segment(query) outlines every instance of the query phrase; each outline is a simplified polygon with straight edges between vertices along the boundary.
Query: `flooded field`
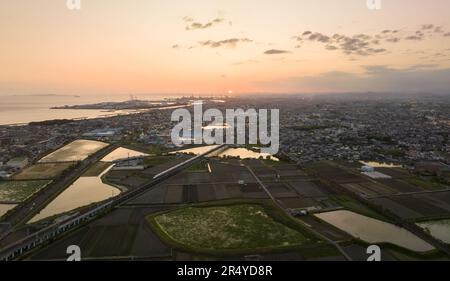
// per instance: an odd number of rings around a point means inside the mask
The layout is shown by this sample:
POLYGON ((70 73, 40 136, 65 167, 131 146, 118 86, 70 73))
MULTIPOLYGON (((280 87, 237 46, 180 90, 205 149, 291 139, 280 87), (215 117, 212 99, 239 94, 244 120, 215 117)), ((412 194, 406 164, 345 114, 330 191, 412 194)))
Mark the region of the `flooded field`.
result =
MULTIPOLYGON (((241 159, 258 159, 262 156, 265 160, 268 156, 272 161, 279 161, 277 158, 267 153, 257 152, 249 149, 243 148, 230 148, 214 154, 214 156, 223 157, 238 157, 241 159)), ((210 146, 205 146, 199 147, 173 152, 174 153, 192 153, 198 155, 207 152, 218 145, 212 145, 210 146)))
POLYGON ((0 204, 0 217, 1 217, 5 214, 10 210, 17 206, 16 204, 0 204))
POLYGON ((440 220, 432 221, 417 223, 419 226, 427 230, 434 237, 448 244, 450 244, 450 219, 445 219, 447 220, 440 220))
POLYGON ((138 151, 128 149, 121 147, 119 147, 109 154, 102 159, 101 161, 106 162, 113 162, 113 161, 129 157, 143 156, 147 156, 149 155, 138 151))
POLYGON ((351 212, 351 211, 342 210, 340 211, 336 211, 318 214, 314 215, 317 217, 357 238, 370 243, 376 243, 387 242, 418 252, 426 252, 434 249, 434 247, 429 244, 408 231, 398 226, 351 212))
POLYGON ((97 202, 99 202, 115 196, 119 195, 121 191, 114 187, 106 184, 102 182, 101 178, 112 166, 105 170, 98 176, 94 177, 81 177, 77 180, 56 198, 39 213, 28 222, 32 223, 48 217, 66 212, 84 206, 97 202))
POLYGON ((65 146, 42 158, 39 162, 43 163, 54 162, 68 162, 81 161, 85 159, 92 154, 109 145, 109 144, 103 142, 86 140, 77 140, 65 146))

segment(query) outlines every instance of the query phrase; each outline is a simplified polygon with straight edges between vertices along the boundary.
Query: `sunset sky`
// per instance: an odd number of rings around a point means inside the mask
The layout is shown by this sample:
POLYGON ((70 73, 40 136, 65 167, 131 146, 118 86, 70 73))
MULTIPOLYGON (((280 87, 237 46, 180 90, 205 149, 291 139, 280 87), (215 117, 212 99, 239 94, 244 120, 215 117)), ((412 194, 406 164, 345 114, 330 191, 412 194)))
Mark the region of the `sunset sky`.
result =
POLYGON ((0 0, 0 95, 21 94, 145 94, 181 93, 224 94, 231 90, 235 93, 290 93, 358 91, 400 91, 450 92, 450 0, 382 0, 382 10, 368 10, 365 0, 153 0, 81 0, 81 10, 68 10, 65 0, 0 0))

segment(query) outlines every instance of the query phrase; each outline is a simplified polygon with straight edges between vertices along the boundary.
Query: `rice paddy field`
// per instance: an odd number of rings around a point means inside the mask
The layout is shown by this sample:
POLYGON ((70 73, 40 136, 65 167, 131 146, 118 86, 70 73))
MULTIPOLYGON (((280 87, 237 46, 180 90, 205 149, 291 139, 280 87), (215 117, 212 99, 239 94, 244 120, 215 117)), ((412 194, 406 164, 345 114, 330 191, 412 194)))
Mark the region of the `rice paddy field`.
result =
POLYGON ((25 200, 41 189, 48 185, 52 181, 48 180, 38 180, 34 181, 0 181, 0 202, 13 202, 17 203, 21 202, 25 200))
POLYGON ((150 222, 159 229, 160 234, 167 239, 171 240, 177 244, 185 246, 192 249, 217 250, 237 250, 264 249, 282 247, 299 246, 311 241, 309 237, 297 229, 294 229, 269 215, 269 214, 263 206, 256 204, 237 204, 239 205, 196 207, 187 207, 154 216, 149 218, 150 222))
POLYGON ((109 144, 103 142, 87 140, 76 140, 65 146, 42 158, 39 162, 41 163, 64 162, 68 162, 81 161, 85 159, 103 148, 107 147, 109 144))
POLYGON ((427 221, 418 223, 416 224, 423 228, 428 232, 434 237, 444 242, 445 243, 450 244, 450 219, 443 219, 445 220, 441 220, 427 221))
POLYGON ((0 204, 0 218, 10 210, 17 206, 16 204, 0 204))
POLYGON ((26 168, 14 177, 14 179, 19 180, 34 180, 49 179, 53 179, 61 175, 64 171, 68 169, 74 165, 73 163, 40 163, 26 168))

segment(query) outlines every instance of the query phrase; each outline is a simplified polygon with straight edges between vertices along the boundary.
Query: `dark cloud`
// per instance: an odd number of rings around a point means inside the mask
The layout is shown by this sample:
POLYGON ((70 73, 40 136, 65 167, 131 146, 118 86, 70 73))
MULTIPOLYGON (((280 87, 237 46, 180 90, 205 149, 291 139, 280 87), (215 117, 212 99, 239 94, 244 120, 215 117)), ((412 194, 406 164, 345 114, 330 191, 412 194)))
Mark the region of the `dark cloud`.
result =
POLYGON ((284 50, 272 49, 271 49, 266 51, 265 50, 264 54, 269 55, 283 54, 290 53, 289 51, 284 50))
POLYGON ((228 39, 219 41, 213 41, 211 40, 199 42, 200 45, 202 46, 214 48, 225 47, 232 48, 236 47, 238 43, 245 43, 254 42, 250 39, 246 38, 232 38, 228 39))
POLYGON ((381 53, 387 51, 382 48, 377 48, 374 46, 379 44, 379 40, 375 39, 371 36, 366 34, 358 34, 351 36, 340 34, 328 35, 316 32, 307 31, 298 36, 293 37, 299 41, 301 40, 315 42, 324 44, 324 48, 331 51, 336 50, 340 50, 347 55, 354 55, 367 56, 381 53))
POLYGON ((412 32, 408 32, 397 30, 385 29, 376 34, 364 34, 364 33, 352 35, 338 34, 331 35, 310 31, 306 31, 300 34, 292 37, 294 39, 302 43, 302 45, 308 42, 322 43, 325 49, 330 51, 337 50, 341 50, 345 55, 369 56, 388 52, 388 49, 384 47, 387 43, 397 43, 403 41, 420 41, 425 39, 432 38, 434 33, 442 34, 443 36, 450 37, 450 33, 445 33, 444 28, 433 24, 426 24, 421 26, 420 26, 418 30, 412 32))
POLYGON ((415 64, 417 65, 412 65, 412 66, 408 68, 408 70, 413 71, 428 69, 435 69, 439 67, 439 65, 437 64, 415 64))
POLYGON ((389 38, 384 41, 391 43, 396 43, 400 41, 402 39, 398 37, 391 37, 393 38, 389 38))
POLYGON ((325 49, 330 50, 337 50, 338 48, 338 47, 331 45, 327 45, 326 44, 325 49))
POLYGON ((182 19, 189 24, 184 28, 187 30, 189 30, 206 29, 223 22, 226 20, 222 18, 217 18, 212 20, 212 21, 206 23, 202 23, 196 22, 191 18, 190 17, 186 17, 182 19))
POLYGON ((434 24, 424 24, 426 25, 422 25, 422 30, 430 30, 434 28, 434 24))
POLYGON ((418 41, 423 39, 423 38, 422 36, 412 35, 414 36, 409 36, 404 39, 407 40, 411 40, 415 41, 414 40, 418 41))
POLYGON ((443 33, 444 31, 443 32, 443 27, 441 26, 437 26, 436 28, 435 26, 434 32, 437 33, 443 33))
POLYGON ((402 69, 397 69, 384 65, 369 65, 363 66, 364 73, 359 74, 335 71, 325 73, 315 76, 306 76, 283 79, 276 81, 266 82, 267 86, 280 91, 294 91, 305 88, 320 91, 344 92, 348 91, 401 92, 445 92, 450 93, 450 85, 448 81, 450 78, 450 69, 438 69, 436 65, 417 65, 402 69))
POLYGON ((175 44, 170 47, 173 49, 178 49, 176 50, 183 49, 187 49, 189 50, 195 48, 194 46, 184 46, 179 44, 175 44))
POLYGON ((322 34, 320 33, 314 33, 310 35, 309 34, 308 40, 313 41, 315 41, 323 43, 329 43, 330 41, 330 37, 322 34))

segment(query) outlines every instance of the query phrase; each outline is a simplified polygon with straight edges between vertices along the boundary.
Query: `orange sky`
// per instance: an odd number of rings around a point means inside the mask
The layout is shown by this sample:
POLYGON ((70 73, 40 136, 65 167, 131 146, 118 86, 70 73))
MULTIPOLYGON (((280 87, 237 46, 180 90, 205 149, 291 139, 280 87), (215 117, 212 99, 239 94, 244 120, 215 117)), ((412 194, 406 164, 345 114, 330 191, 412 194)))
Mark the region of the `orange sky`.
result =
POLYGON ((256 92, 388 91, 450 91, 448 84, 450 59, 450 0, 382 0, 382 10, 368 10, 365 0, 200 0, 195 1, 177 0, 81 0, 81 10, 68 10, 64 0, 0 0, 0 95, 19 94, 117 94, 206 93, 223 94, 232 89, 235 93, 256 92))

